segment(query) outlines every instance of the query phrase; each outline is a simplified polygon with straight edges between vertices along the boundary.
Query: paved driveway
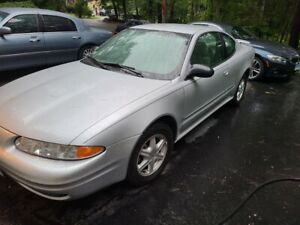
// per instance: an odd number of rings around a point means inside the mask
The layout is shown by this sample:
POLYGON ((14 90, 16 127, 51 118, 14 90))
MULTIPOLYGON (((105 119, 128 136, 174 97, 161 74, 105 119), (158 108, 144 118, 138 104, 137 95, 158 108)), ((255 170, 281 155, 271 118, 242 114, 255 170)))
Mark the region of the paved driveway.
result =
MULTIPOLYGON (((209 119, 195 129, 176 145, 170 163, 160 179, 149 185, 138 189, 131 188, 125 183, 120 183, 81 200, 70 202, 53 202, 33 195, 6 178, 0 178, 0 225, 93 225, 97 224, 106 225, 140 225, 145 224, 194 225, 213 225, 232 210, 247 194, 261 183, 272 178, 300 175, 300 75, 296 75, 289 82, 281 81, 255 82, 249 83, 246 97, 240 108, 234 108, 227 106, 217 112, 209 119)), ((271 185, 257 193, 236 216, 232 218, 229 224, 234 225, 296 225, 300 224, 299 210, 300 206, 300 185, 296 183, 286 182, 271 185)))

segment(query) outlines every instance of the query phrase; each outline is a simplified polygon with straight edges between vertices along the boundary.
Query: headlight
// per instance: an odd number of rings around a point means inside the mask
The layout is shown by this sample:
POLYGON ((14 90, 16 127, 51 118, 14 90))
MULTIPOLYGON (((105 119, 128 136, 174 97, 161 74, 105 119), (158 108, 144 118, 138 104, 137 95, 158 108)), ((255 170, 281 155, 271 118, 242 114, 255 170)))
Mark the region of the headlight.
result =
POLYGON ((285 64, 287 63, 287 59, 284 58, 280 56, 272 55, 267 55, 267 58, 271 61, 275 63, 285 64))
POLYGON ((63 145, 39 141, 23 137, 20 137, 15 140, 15 144, 16 148, 27 153, 38 156, 48 158, 54 159, 69 160, 75 160, 89 158, 101 153, 105 151, 105 147, 99 146, 95 147, 95 146, 91 147, 85 146, 79 146, 63 145))

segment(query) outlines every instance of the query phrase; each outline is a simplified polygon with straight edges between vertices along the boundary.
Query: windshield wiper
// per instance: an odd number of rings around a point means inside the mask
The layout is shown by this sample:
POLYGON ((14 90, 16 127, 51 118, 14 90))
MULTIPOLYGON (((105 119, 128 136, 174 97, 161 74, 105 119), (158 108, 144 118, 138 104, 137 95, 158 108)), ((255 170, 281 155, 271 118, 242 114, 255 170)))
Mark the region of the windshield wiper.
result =
POLYGON ((135 68, 119 64, 115 63, 105 63, 101 62, 103 65, 108 66, 109 66, 122 69, 122 71, 135 75, 139 77, 144 77, 142 73, 136 70, 135 68))
POLYGON ((90 56, 87 56, 87 57, 82 60, 82 61, 89 60, 90 62, 98 67, 100 67, 100 68, 108 70, 109 68, 104 64, 98 61, 94 58, 90 56))

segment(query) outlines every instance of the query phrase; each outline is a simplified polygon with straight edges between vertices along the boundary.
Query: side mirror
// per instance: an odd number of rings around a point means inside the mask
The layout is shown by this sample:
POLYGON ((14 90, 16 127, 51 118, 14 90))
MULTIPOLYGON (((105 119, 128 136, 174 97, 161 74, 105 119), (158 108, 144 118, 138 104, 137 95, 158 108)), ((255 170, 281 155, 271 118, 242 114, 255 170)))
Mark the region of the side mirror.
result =
POLYGON ((187 76, 186 79, 190 79, 194 77, 208 78, 209 77, 213 76, 214 72, 215 71, 211 68, 207 66, 203 65, 195 64, 196 65, 192 65, 192 67, 187 76))
POLYGON ((11 28, 7 27, 3 26, 5 27, 0 27, 0 36, 4 36, 5 35, 13 33, 12 32, 11 28))

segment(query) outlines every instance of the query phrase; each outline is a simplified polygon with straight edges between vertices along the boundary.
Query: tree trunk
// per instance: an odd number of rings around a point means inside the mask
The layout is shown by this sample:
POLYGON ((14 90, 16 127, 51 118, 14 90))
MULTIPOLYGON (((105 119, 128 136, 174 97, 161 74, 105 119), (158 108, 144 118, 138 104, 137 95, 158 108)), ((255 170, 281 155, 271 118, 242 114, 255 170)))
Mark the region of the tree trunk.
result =
POLYGON ((113 7, 115 12, 115 16, 117 20, 119 18, 119 14, 117 6, 115 0, 112 0, 113 7))
POLYGON ((175 6, 176 0, 172 0, 170 6, 170 14, 169 21, 171 22, 175 22, 174 18, 175 14, 175 6))
POLYGON ((194 0, 191 0, 191 6, 190 4, 191 9, 190 14, 190 20, 193 21, 194 19, 194 3, 195 5, 194 0))
POLYGON ((167 0, 161 0, 161 8, 162 14, 161 12, 162 16, 162 22, 165 23, 166 23, 166 18, 167 20, 166 16, 167 18, 167 0))
POLYGON ((214 19, 218 21, 222 21, 221 20, 223 16, 223 8, 222 10, 223 5, 223 1, 219 0, 215 0, 213 1, 212 2, 214 15, 214 19))
MULTIPOLYGON (((282 23, 283 25, 281 31, 279 35, 278 41, 281 43, 284 41, 284 37, 285 37, 289 30, 289 28, 293 19, 294 18, 289 17, 289 18, 285 20, 286 21, 282 23)), ((288 14, 292 11, 294 12, 295 10, 291 10, 290 4, 288 5, 287 5, 284 12, 285 12, 285 15, 290 15, 288 14)))
POLYGON ((300 23, 299 14, 300 16, 300 0, 299 0, 296 2, 297 4, 296 6, 297 8, 294 15, 293 19, 292 24, 290 35, 289 45, 292 47, 295 47, 293 48, 298 49, 299 45, 300 23))
POLYGON ((162 5, 160 1, 158 1, 156 5, 157 7, 157 22, 160 23, 162 22, 162 5))
POLYGON ((151 21, 149 22, 154 22, 153 17, 153 0, 148 0, 148 11, 147 9, 148 13, 148 19, 151 21))
POLYGON ((139 11, 138 6, 138 2, 137 1, 139 0, 135 0, 135 4, 136 16, 139 17, 139 11))
POLYGON ((262 0, 261 2, 260 15, 260 20, 262 21, 264 17, 265 12, 266 0, 262 0))
POLYGON ((122 4, 124 15, 124 19, 126 22, 127 18, 127 1, 126 0, 122 0, 122 4))

